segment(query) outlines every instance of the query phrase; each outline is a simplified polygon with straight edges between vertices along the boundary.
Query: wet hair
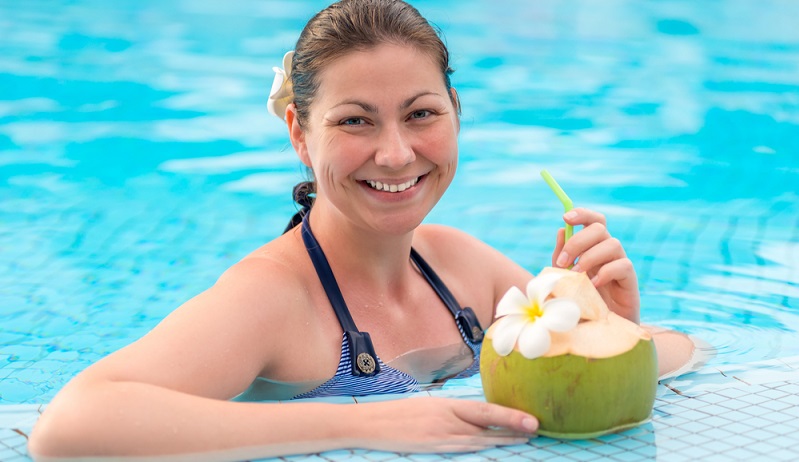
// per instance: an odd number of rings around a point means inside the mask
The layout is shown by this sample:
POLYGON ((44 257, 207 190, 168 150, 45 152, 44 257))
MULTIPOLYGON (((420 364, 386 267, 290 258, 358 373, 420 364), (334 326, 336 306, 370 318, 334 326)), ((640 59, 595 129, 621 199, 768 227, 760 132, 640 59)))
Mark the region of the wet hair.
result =
MULTIPOLYGON (((410 46, 430 56, 438 64, 445 86, 456 109, 460 112, 460 104, 452 93, 450 75, 454 72, 449 63, 449 54, 440 30, 425 19, 416 8, 401 0, 341 0, 329 6, 315 15, 305 26, 297 42, 293 59, 291 75, 298 123, 302 126, 307 126, 310 106, 319 88, 319 74, 331 62, 353 51, 365 51, 383 44, 392 44, 410 46)), ((298 184, 293 190, 293 198, 302 208, 294 216, 284 232, 299 224, 313 204, 316 191, 315 181, 311 180, 298 184)))
POLYGON ((291 76, 299 126, 307 124, 310 106, 319 88, 319 74, 329 63, 351 52, 368 50, 382 44, 409 45, 432 57, 440 68, 444 82, 455 107, 459 108, 458 102, 452 97, 450 75, 453 71, 449 64, 449 53, 442 39, 440 30, 425 19, 416 8, 401 0, 342 0, 329 6, 315 15, 305 26, 296 44, 291 76))

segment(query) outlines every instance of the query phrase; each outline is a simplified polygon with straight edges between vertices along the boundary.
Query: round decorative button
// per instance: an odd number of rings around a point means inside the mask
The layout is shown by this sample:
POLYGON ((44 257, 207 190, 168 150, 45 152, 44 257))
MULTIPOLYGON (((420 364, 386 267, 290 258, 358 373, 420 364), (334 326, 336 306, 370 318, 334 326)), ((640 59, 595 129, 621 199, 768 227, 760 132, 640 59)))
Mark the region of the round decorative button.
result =
POLYGON ((374 358, 370 354, 366 353, 360 353, 356 359, 356 365, 360 371, 366 374, 371 374, 375 369, 376 364, 374 358))
POLYGON ((473 325, 472 330, 472 338, 476 340, 482 338, 483 336, 482 330, 478 327, 473 325))

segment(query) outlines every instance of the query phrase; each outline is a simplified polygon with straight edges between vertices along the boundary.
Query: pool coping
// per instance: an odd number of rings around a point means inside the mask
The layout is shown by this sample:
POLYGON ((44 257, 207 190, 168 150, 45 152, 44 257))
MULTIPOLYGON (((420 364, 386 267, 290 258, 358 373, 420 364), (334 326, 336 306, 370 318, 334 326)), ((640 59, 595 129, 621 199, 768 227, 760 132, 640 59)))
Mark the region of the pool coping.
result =
MULTIPOLYGON (((649 423, 626 431, 588 440, 559 440, 543 437, 534 438, 527 444, 464 454, 430 454, 406 455, 376 451, 344 450, 263 460, 320 461, 361 460, 365 461, 416 460, 422 461, 445 460, 499 460, 509 458, 516 460, 592 460, 596 459, 619 460, 683 459, 696 458, 742 459, 763 456, 773 460, 793 460, 798 456, 795 447, 799 446, 799 355, 738 365, 706 366, 690 374, 663 379, 659 383, 652 419, 649 423)), ((11 462, 25 462, 30 460, 26 448, 28 435, 47 404, 0 405, 0 460, 11 462)), ((482 390, 473 386, 453 387, 415 393, 358 397, 318 398, 297 401, 313 402, 358 403, 431 396, 484 400, 482 390)))

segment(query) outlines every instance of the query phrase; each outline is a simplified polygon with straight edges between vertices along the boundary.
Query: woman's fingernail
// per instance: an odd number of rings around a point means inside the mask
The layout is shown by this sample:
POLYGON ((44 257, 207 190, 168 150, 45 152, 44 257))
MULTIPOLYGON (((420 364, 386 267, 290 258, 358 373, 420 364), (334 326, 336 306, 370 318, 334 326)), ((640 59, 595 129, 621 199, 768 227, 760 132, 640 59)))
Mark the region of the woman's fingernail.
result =
POLYGON ((579 263, 573 266, 571 270, 575 272, 580 272, 581 270, 579 263))
POLYGON ((532 432, 533 431, 537 430, 538 426, 538 424, 536 420, 530 417, 527 417, 522 420, 522 427, 532 432))
POLYGON ((598 275, 591 278, 591 283, 595 286, 597 285, 598 279, 598 275))
POLYGON ((566 220, 568 220, 573 219, 577 217, 577 212, 572 210, 572 211, 567 212, 563 215, 563 219, 566 220))
POLYGON ((565 267, 568 261, 568 254, 564 251, 562 251, 559 255, 556 261, 556 265, 560 267, 565 267))

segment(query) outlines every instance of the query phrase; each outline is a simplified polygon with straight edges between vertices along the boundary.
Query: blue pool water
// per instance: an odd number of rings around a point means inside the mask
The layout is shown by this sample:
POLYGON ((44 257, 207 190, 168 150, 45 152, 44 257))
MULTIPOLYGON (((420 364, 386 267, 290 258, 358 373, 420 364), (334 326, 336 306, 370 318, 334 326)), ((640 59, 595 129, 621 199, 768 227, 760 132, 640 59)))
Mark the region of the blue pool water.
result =
MULTIPOLYGON (((456 225, 492 244, 534 272, 548 265, 561 208, 537 173, 548 168, 578 204, 605 211, 612 232, 623 241, 640 277, 644 320, 701 337, 717 350, 707 367, 739 364, 742 370, 758 370, 766 361, 799 356, 799 30, 799 3, 788 1, 507 1, 500 6, 478 0, 426 1, 413 3, 446 32, 463 107, 459 177, 428 221, 456 225)), ((47 403, 76 372, 144 334, 180 303, 211 285, 222 271, 262 243, 278 235, 294 210, 289 190, 304 174, 288 143, 283 123, 265 113, 273 66, 292 45, 305 21, 327 2, 238 0, 225 2, 99 0, 0 2, 0 404, 47 403)))

